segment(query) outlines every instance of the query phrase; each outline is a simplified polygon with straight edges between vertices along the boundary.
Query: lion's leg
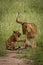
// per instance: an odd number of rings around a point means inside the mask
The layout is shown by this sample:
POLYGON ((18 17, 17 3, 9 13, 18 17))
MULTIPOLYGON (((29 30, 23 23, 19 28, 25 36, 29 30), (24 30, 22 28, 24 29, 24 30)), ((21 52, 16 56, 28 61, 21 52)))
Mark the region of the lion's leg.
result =
POLYGON ((10 42, 12 43, 8 44, 8 50, 14 50, 15 47, 15 43, 14 42, 10 42))
POLYGON ((29 40, 26 36, 26 40, 24 44, 25 46, 29 46, 30 47, 31 46, 30 39, 29 40))
POLYGON ((10 50, 11 48, 10 43, 8 41, 6 44, 6 49, 10 50))
POLYGON ((32 48, 36 48, 36 38, 33 38, 32 48))
POLYGON ((11 46, 12 48, 12 50, 14 50, 16 46, 15 47, 15 42, 12 42, 11 46))

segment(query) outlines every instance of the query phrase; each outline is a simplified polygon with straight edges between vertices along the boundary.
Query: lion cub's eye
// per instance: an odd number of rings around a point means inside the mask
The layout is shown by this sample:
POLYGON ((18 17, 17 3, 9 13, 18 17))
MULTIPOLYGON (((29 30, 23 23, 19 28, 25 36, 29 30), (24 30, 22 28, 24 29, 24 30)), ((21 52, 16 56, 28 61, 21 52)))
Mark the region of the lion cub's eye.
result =
POLYGON ((18 35, 18 38, 21 34, 20 32, 18 35))

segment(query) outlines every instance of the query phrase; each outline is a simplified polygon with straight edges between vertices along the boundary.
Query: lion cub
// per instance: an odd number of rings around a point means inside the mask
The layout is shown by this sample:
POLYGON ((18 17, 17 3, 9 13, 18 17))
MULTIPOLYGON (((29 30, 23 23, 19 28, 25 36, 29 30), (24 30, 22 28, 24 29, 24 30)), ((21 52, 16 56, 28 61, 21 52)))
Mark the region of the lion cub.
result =
POLYGON ((21 21, 19 21, 18 16, 19 18, 19 13, 17 13, 16 20, 17 23, 21 24, 22 28, 22 31, 25 36, 26 34, 26 40, 24 44, 26 45, 24 46, 28 46, 31 45, 33 47, 31 48, 36 48, 36 40, 37 30, 37 26, 33 23, 29 23, 21 21), (30 39, 32 39, 32 44, 30 44, 30 39))
POLYGON ((17 31, 13 31, 13 33, 6 42, 6 49, 10 50, 14 50, 16 47, 15 48, 15 43, 16 41, 20 41, 20 38, 19 38, 21 34, 21 33, 17 31))

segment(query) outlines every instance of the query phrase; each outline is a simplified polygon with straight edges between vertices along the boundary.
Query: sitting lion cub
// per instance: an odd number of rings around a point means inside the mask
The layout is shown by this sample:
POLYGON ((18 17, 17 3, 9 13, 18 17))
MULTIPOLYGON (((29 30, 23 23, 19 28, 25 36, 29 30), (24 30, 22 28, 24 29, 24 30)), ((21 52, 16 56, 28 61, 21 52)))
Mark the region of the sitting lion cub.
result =
POLYGON ((8 50, 12 50, 16 48, 15 46, 15 42, 18 41, 20 41, 20 38, 19 38, 21 34, 21 33, 17 31, 13 31, 13 33, 6 42, 6 47, 8 50))

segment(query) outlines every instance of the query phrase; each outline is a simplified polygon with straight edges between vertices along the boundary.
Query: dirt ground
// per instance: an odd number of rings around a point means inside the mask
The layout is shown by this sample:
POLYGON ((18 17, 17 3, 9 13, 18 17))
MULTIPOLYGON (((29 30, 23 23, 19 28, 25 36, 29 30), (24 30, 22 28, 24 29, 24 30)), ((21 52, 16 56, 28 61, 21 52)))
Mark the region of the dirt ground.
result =
POLYGON ((0 65, 31 65, 30 62, 31 64, 32 60, 24 58, 20 58, 22 59, 16 57, 18 54, 14 52, 11 52, 11 51, 5 56, 0 57, 0 65))

